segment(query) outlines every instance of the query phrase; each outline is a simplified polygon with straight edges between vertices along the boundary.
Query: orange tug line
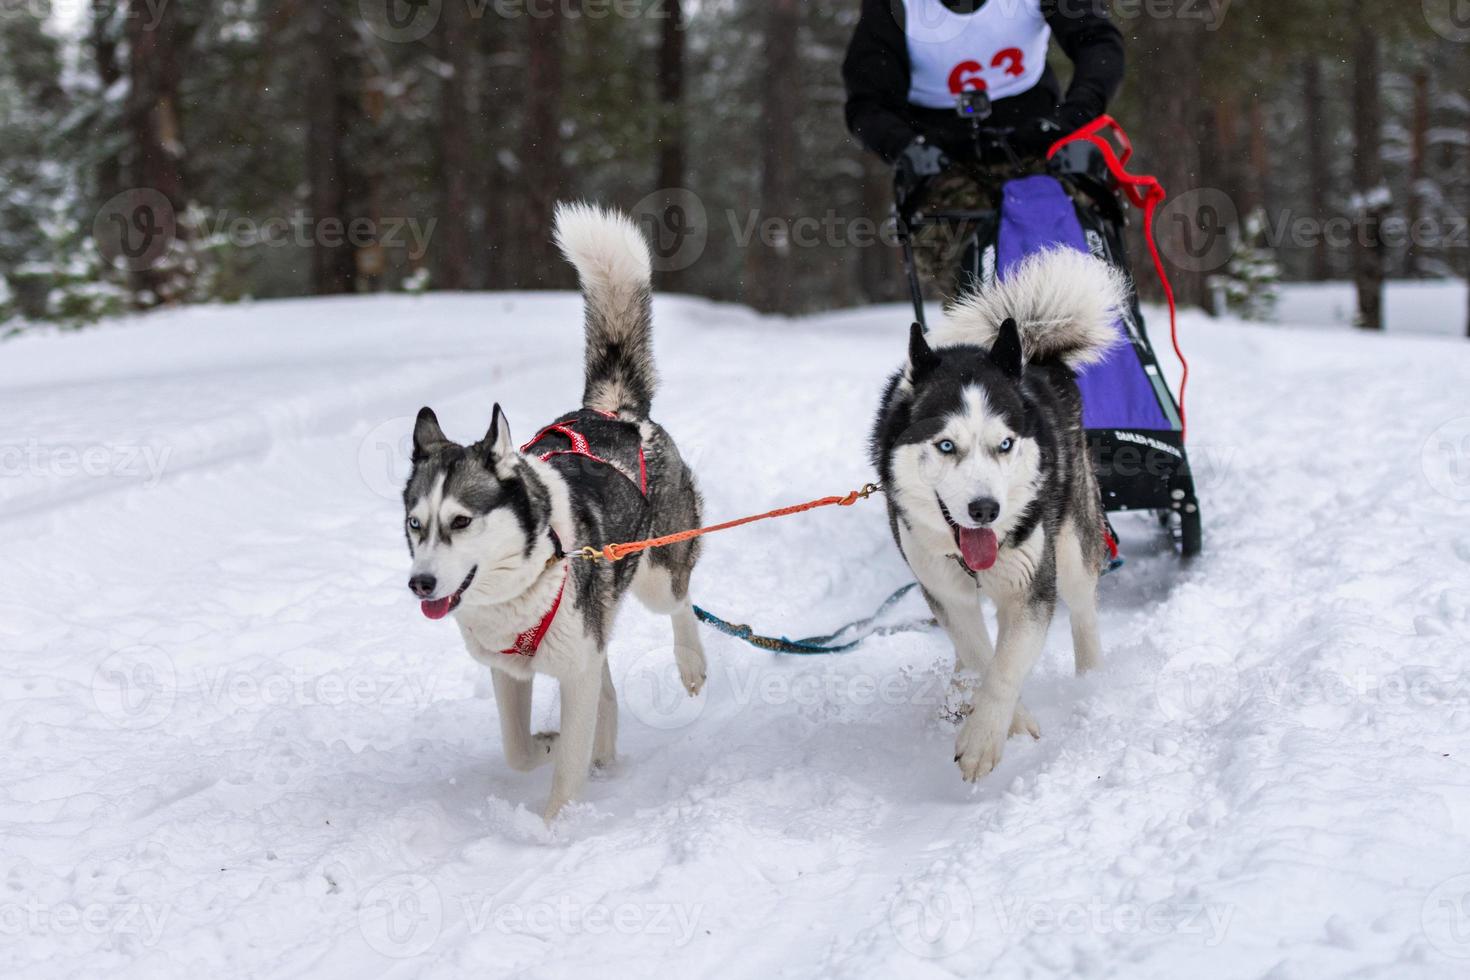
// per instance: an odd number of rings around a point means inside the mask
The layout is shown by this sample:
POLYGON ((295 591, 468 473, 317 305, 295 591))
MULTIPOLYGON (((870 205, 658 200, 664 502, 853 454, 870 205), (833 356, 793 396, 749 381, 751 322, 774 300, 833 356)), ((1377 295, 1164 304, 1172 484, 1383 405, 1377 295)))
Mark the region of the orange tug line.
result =
POLYGON ((582 559, 615 562, 636 553, 649 549, 667 546, 708 534, 768 519, 784 517, 832 505, 848 507, 882 490, 881 486, 871 483, 842 496, 830 496, 706 527, 687 530, 659 537, 632 542, 608 544, 601 548, 586 546, 575 553, 582 559))

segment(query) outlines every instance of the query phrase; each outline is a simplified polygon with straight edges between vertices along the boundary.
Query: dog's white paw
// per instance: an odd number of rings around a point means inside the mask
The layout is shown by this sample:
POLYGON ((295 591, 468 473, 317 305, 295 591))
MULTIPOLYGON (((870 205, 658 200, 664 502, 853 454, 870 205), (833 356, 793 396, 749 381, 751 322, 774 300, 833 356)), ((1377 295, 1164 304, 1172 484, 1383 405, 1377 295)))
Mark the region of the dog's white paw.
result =
POLYGON ((676 652, 676 660, 682 684, 691 697, 696 696, 700 693, 706 680, 707 668, 705 656, 701 648, 677 647, 676 652))
POLYGON ((961 769, 962 777, 969 782, 973 782, 991 772, 998 764, 1002 756, 1008 729, 1009 719, 989 705, 981 704, 967 719, 957 738, 955 760, 961 769))
POLYGON ((532 736, 524 743, 507 743, 505 747, 505 757, 512 769, 521 772, 530 772, 550 761, 558 738, 558 732, 542 732, 532 736))
POLYGON ((1041 735, 1039 725, 1035 719, 1023 703, 1018 702, 1010 726, 1009 735, 1029 734, 1033 739, 1039 739, 1041 735))

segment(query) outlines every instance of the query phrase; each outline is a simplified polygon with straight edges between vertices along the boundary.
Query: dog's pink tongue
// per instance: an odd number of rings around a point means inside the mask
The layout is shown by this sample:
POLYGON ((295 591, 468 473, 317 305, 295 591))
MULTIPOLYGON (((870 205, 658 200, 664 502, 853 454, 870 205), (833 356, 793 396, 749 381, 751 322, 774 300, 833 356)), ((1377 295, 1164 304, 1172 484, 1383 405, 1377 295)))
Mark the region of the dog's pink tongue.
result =
POLYGON ((436 600, 425 600, 421 602, 421 610, 426 617, 435 620, 441 619, 447 615, 450 610, 452 596, 436 600))
POLYGON ((967 528, 958 528, 958 539, 963 559, 968 568, 973 571, 988 570, 996 562, 998 550, 998 540, 993 530, 986 528, 971 529, 967 528))

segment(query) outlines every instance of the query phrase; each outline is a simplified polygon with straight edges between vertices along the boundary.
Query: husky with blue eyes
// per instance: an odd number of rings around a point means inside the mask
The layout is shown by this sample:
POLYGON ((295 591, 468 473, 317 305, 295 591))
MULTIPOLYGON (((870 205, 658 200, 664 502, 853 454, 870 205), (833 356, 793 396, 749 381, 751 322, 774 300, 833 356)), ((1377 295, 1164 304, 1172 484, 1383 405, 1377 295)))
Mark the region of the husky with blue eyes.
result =
POLYGON ((884 487, 893 534, 935 615, 955 645, 958 667, 980 674, 981 686, 957 739, 955 757, 965 781, 977 780, 998 765, 1007 736, 1024 732, 1039 738, 1037 724, 1020 700, 1021 686, 1040 654, 1059 596, 1070 612, 1076 667, 1079 674, 1100 664, 1095 588, 1106 559, 1105 521, 1087 447, 1075 370, 1103 360, 1120 336, 1114 323, 1126 300, 1126 281, 1112 267, 1079 251, 1060 249, 1032 255, 1009 271, 1005 280, 964 298, 947 310, 944 323, 928 337, 917 323, 911 331, 908 364, 889 380, 870 445, 884 487), (982 615, 982 596, 996 604, 999 632, 993 648, 982 615))
POLYGON ((705 682, 706 665, 688 589, 699 546, 691 540, 614 562, 573 560, 572 548, 645 539, 700 525, 701 500, 690 471, 668 433, 649 417, 655 386, 651 331, 651 264, 648 247, 636 225, 622 215, 579 204, 557 208, 554 239, 578 273, 585 299, 585 380, 581 408, 563 415, 518 446, 498 404, 485 437, 466 446, 448 439, 431 409, 421 409, 413 434, 413 467, 404 495, 406 536, 413 562, 407 585, 430 620, 454 616, 470 655, 492 669, 504 751, 511 768, 523 771, 554 762, 548 822, 582 789, 591 765, 611 763, 616 753, 617 702, 607 661, 607 643, 618 605, 630 589, 651 610, 671 616, 675 659, 683 687, 693 697, 705 682), (531 734, 532 679, 538 674, 555 677, 560 685, 561 731, 531 734))

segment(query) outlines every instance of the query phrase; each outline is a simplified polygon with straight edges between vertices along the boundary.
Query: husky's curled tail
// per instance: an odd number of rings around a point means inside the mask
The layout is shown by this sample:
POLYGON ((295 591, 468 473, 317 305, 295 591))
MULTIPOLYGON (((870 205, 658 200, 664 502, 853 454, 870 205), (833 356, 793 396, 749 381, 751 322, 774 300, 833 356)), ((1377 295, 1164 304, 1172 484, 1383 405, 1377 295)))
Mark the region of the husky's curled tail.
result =
POLYGON ((622 214, 583 203, 558 204, 555 214, 555 243, 576 269, 584 295, 586 336, 584 406, 604 412, 647 419, 657 382, 652 353, 651 326, 651 264, 647 242, 634 222, 622 214))
POLYGON ((1074 370, 1101 361, 1118 341, 1115 321, 1128 302, 1128 285, 1125 275, 1102 260, 1075 249, 1060 247, 1031 254, 1011 269, 1004 280, 961 299, 947 309, 944 324, 935 330, 933 346, 972 344, 989 349, 1006 319, 1015 319, 1019 328, 1025 362, 1060 360, 1074 370))

